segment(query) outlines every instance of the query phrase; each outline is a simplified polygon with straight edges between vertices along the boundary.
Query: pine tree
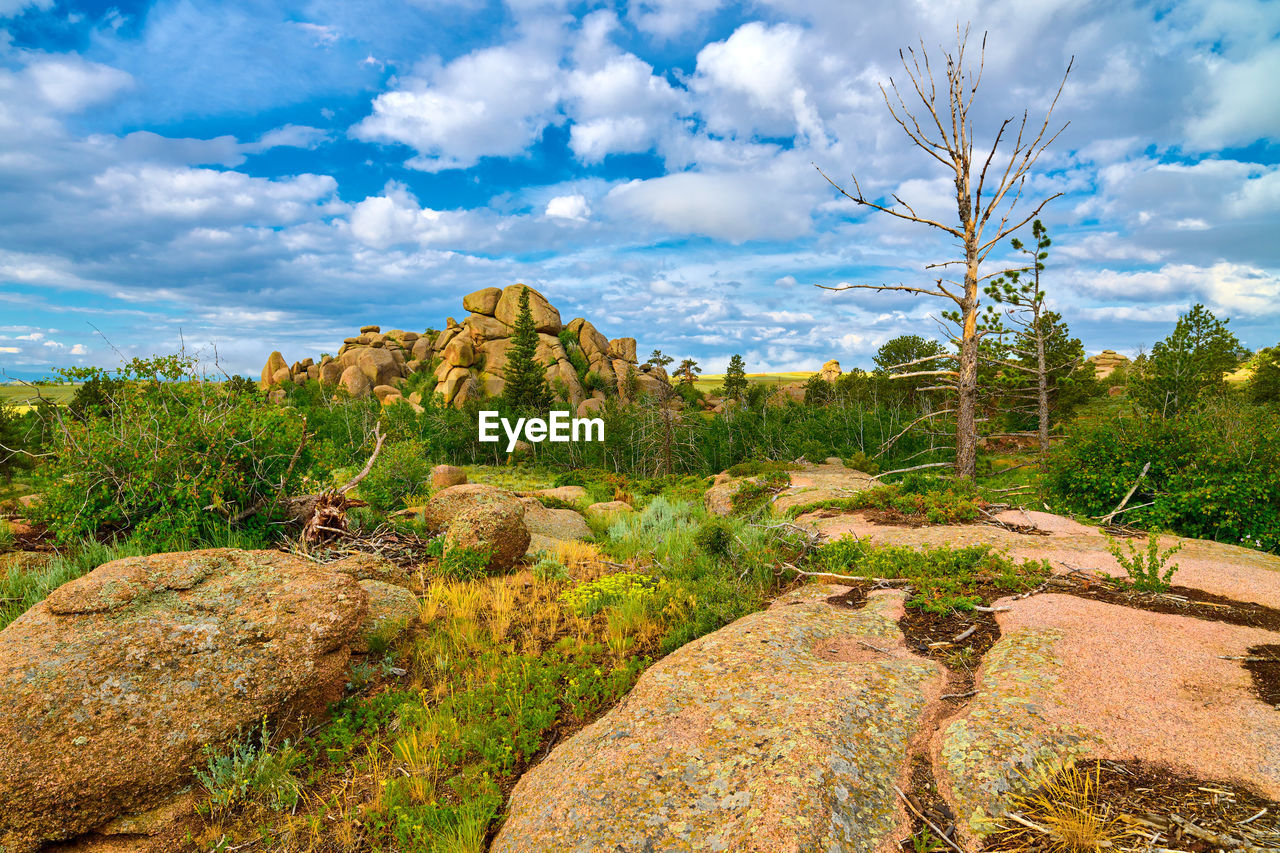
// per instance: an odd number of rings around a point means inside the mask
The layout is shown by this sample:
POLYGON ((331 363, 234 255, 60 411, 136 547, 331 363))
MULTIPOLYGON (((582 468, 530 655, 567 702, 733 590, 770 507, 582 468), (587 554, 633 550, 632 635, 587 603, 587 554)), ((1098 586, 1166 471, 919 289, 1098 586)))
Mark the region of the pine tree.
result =
POLYGON ((678 367, 675 373, 680 379, 679 385, 691 385, 697 380, 697 375, 702 373, 702 369, 694 359, 690 358, 685 358, 678 367))
POLYGON ((728 399, 741 399, 747 390, 747 382, 744 362, 740 354, 733 354, 725 374, 723 386, 723 396, 728 399))
POLYGON ((550 408, 552 400, 551 393, 547 383, 545 369, 536 356, 539 339, 529 302, 529 288, 523 287, 518 304, 518 316, 514 325, 505 371, 505 385, 503 395, 507 402, 517 409, 544 411, 550 408))
POLYGON ((655 349, 648 360, 648 364, 665 369, 669 365, 674 362, 674 358, 666 355, 659 349, 655 349))

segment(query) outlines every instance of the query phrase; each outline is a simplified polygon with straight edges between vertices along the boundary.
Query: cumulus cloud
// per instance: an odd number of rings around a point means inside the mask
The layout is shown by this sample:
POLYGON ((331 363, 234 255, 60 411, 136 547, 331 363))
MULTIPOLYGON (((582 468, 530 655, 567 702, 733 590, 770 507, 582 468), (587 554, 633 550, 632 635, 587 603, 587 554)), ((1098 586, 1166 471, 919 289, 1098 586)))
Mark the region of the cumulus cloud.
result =
POLYGON ((554 218, 581 221, 586 219, 590 212, 590 207, 585 197, 580 194, 556 196, 547 203, 545 210, 545 215, 550 218, 554 218))
POLYGON ((398 88, 380 95, 372 103, 372 114, 353 127, 352 136, 365 141, 398 143, 410 146, 419 153, 407 165, 429 172, 470 167, 486 156, 515 156, 523 153, 553 118, 559 97, 559 73, 555 51, 536 41, 527 40, 476 51, 404 81, 398 88))
POLYGON ((385 187, 382 195, 367 198, 353 206, 349 221, 352 234, 364 245, 374 248, 384 249, 398 244, 413 243, 424 245, 462 242, 467 232, 465 218, 462 214, 423 208, 403 184, 392 181, 385 187))

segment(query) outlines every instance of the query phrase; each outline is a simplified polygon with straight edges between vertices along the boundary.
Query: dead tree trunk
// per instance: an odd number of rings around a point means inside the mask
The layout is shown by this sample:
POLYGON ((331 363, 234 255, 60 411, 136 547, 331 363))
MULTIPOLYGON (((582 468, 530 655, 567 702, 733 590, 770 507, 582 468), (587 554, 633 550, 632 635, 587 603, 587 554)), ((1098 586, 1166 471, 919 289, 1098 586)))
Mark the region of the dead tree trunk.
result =
POLYGON ((864 288, 929 295, 950 302, 958 309, 944 312, 943 317, 955 325, 956 370, 918 371, 910 375, 933 375, 956 395, 956 475, 970 479, 976 474, 978 348, 983 333, 977 323, 981 282, 1005 272, 983 275, 980 267, 996 244, 1035 218, 1047 203, 1062 194, 1058 193, 1041 200, 1027 216, 1015 220, 1014 211, 1022 197, 1026 181, 1039 157, 1066 125, 1047 137, 1051 116, 1071 68, 1070 63, 1038 131, 1029 122, 1029 112, 1024 110, 1011 149, 996 162, 1007 133, 1012 133, 1013 118, 1006 119, 995 133, 993 143, 975 179, 973 168, 973 130, 968 114, 982 76, 986 36, 975 73, 966 70, 964 62, 968 30, 957 29, 957 50, 944 53, 946 94, 939 93, 926 48, 899 51, 900 61, 924 112, 913 113, 894 79, 880 89, 890 114, 911 141, 954 176, 958 217, 954 225, 918 215, 911 205, 892 192, 884 201, 866 197, 854 174, 852 194, 818 170, 835 189, 855 204, 944 232, 962 243, 964 258, 928 265, 929 270, 963 265, 962 281, 938 278, 933 286, 912 286, 904 284, 856 284, 822 288, 832 290, 864 288))

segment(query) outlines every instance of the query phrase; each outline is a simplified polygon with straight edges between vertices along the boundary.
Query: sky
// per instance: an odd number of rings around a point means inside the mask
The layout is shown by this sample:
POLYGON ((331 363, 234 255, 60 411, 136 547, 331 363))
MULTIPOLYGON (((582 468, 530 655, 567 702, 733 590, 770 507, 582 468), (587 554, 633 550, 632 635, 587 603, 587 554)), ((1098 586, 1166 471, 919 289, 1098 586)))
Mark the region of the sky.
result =
MULTIPOLYGON (((1272 0, 1129 2, 1122 0, 929 0, 872 3, 859 0, 294 0, 126 0, 111 4, 0 0, 0 379, 42 377, 58 366, 119 364, 121 358, 188 350, 228 372, 256 376, 272 349, 291 361, 333 351, 363 324, 420 331, 463 316, 463 294, 522 281, 544 292, 566 320, 584 315, 609 337, 627 336, 717 373, 738 352, 751 372, 815 369, 828 358, 866 368, 879 345, 904 332, 938 337, 939 302, 917 294, 820 289, 819 285, 931 282, 929 265, 959 256, 948 235, 851 204, 817 170, 888 204, 895 193, 923 216, 956 217, 953 183, 935 160, 913 145, 888 113, 879 86, 904 79, 898 49, 955 50, 957 26, 970 25, 969 61, 986 35, 984 70, 971 110, 976 148, 989 147, 1003 119, 1039 124, 1074 56, 1052 125, 1069 124, 1035 166, 1017 210, 1060 192, 1040 215, 1054 241, 1043 278, 1051 301, 1091 353, 1108 348, 1131 354, 1168 335, 1179 312, 1204 302, 1253 350, 1280 342, 1280 4, 1272 0)), ((983 272, 1016 257, 1002 244, 983 272)))

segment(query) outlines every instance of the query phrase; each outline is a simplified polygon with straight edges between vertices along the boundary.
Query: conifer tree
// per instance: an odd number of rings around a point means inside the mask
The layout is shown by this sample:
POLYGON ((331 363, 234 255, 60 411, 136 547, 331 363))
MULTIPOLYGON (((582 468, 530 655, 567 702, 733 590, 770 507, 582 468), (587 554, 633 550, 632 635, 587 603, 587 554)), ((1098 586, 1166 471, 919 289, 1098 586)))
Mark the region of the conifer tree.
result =
POLYGON ((744 362, 740 354, 734 354, 731 358, 725 375, 723 387, 724 397, 728 399, 741 399, 747 390, 747 382, 744 362))
POLYGON ((697 380, 697 375, 702 373, 702 369, 694 359, 690 358, 685 358, 678 367, 675 373, 680 379, 679 385, 691 385, 697 380))
POLYGON ((536 356, 539 339, 529 302, 529 289, 523 286, 518 303, 518 315, 514 325, 505 371, 504 397, 514 408, 538 411, 545 411, 551 406, 552 398, 547 382, 545 369, 536 356))

